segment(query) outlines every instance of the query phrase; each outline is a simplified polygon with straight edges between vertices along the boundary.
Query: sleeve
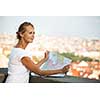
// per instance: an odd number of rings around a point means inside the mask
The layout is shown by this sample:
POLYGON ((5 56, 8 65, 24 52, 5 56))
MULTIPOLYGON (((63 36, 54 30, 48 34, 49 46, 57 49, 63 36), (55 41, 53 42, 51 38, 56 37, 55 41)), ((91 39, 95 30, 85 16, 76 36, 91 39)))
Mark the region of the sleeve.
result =
POLYGON ((32 55, 28 52, 20 52, 19 55, 19 61, 24 57, 28 57, 32 59, 32 55))

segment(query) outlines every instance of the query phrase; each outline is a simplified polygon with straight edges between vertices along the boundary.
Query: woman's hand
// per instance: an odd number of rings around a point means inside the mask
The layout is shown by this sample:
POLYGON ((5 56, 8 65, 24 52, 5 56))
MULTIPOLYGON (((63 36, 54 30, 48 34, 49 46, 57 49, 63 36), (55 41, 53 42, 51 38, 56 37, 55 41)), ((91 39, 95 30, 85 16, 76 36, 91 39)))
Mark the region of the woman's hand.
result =
POLYGON ((45 61, 47 61, 49 57, 49 51, 47 51, 44 53, 44 57, 45 61))
POLYGON ((64 73, 68 72, 69 69, 71 65, 70 64, 65 66, 62 68, 62 73, 64 73))

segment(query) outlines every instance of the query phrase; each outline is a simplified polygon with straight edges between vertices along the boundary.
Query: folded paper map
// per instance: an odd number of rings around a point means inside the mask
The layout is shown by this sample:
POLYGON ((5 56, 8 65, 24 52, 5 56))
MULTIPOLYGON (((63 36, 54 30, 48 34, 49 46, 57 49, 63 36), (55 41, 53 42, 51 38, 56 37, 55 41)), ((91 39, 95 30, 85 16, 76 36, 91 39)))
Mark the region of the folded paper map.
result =
MULTIPOLYGON (((51 70, 60 69, 64 67, 65 66, 70 64, 72 60, 63 56, 60 54, 56 52, 50 52, 49 54, 49 58, 48 59, 41 67, 41 69, 46 70, 51 70)), ((54 76, 62 76, 65 74, 54 74, 56 75, 51 75, 54 76)))
MULTIPOLYGON (((60 54, 56 52, 50 52, 49 54, 49 58, 48 59, 41 67, 42 70, 51 70, 60 69, 64 67, 65 66, 70 64, 72 60, 63 56, 60 54)), ((56 74, 54 75, 49 75, 52 76, 64 76, 64 74, 56 74)))
POLYGON ((50 70, 63 68, 65 65, 69 65, 71 63, 71 59, 67 58, 56 52, 50 52, 49 54, 49 58, 48 59, 41 67, 41 69, 46 70, 50 70))

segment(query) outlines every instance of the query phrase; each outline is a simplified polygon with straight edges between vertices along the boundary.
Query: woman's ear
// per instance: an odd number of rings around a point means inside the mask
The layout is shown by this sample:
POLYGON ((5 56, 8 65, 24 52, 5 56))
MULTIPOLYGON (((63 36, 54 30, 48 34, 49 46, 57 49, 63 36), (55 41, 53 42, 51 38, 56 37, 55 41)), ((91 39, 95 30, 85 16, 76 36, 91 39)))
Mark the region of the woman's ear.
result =
POLYGON ((21 33, 19 33, 20 37, 23 37, 23 33, 19 32, 21 33))

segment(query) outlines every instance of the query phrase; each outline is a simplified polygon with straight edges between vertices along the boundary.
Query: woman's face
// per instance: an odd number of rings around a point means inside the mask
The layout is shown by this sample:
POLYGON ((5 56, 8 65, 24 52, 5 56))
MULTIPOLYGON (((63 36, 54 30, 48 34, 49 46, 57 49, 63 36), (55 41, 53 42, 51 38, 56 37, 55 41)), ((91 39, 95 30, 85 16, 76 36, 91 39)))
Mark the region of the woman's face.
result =
POLYGON ((22 39, 27 43, 32 43, 34 38, 35 32, 34 28, 30 25, 26 27, 26 31, 22 34, 22 39))

